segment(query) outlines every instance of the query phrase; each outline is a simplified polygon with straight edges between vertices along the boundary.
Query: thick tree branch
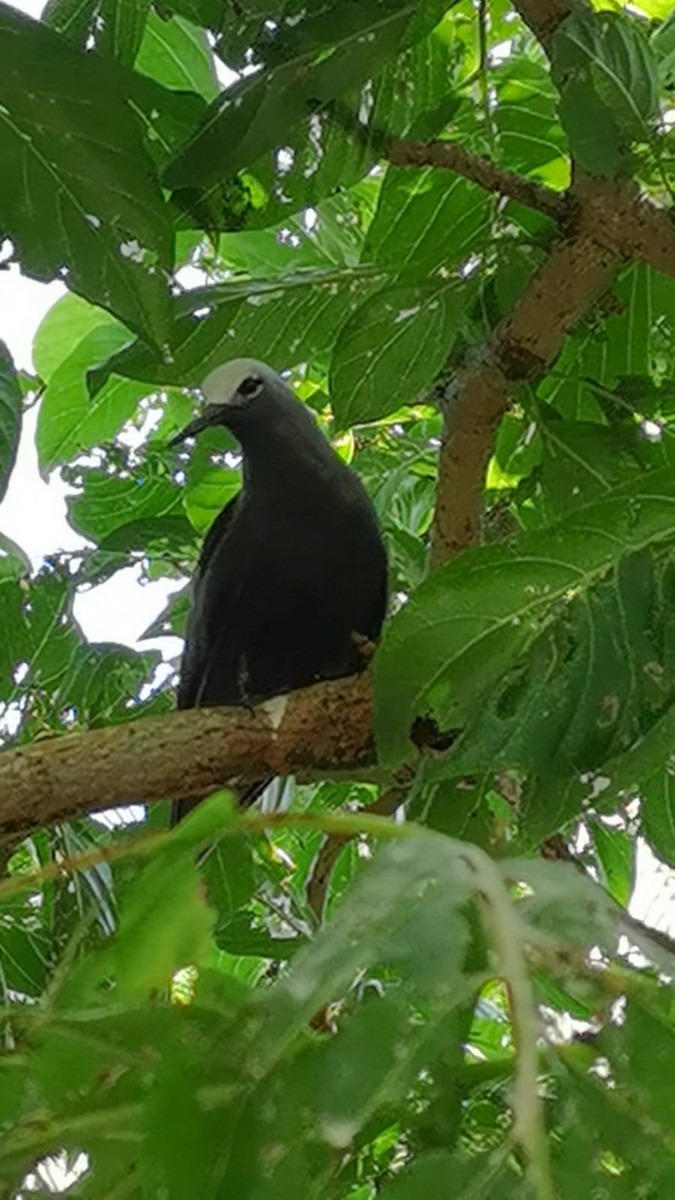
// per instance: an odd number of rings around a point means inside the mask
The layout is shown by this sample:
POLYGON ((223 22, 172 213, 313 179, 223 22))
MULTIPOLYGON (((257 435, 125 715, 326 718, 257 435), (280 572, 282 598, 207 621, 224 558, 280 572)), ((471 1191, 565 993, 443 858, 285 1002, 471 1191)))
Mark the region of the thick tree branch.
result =
POLYGON ((392 143, 387 157, 392 166, 430 167, 452 171, 492 193, 515 200, 546 215, 564 228, 574 228, 595 239, 606 249, 618 256, 642 261, 675 279, 675 226, 668 211, 639 196, 638 189, 632 181, 606 180, 590 177, 583 183, 576 182, 573 191, 560 193, 501 167, 451 141, 435 140, 424 142, 400 140, 392 143))
POLYGON ((675 226, 670 211, 658 207, 647 199, 640 196, 637 184, 632 180, 604 179, 588 176, 577 170, 573 196, 579 207, 578 222, 580 230, 593 238, 613 253, 628 260, 640 260, 675 279, 675 226))
POLYGON ((608 286, 619 263, 588 234, 562 241, 544 262, 508 318, 501 322, 488 342, 465 368, 456 374, 446 399, 446 419, 440 455, 433 534, 433 560, 436 564, 478 540, 486 466, 492 452, 495 431, 508 404, 509 394, 517 381, 539 379, 559 353, 568 332, 608 286))
POLYGON ((202 709, 169 714, 94 731, 72 734, 8 751, 0 755, 0 837, 23 836, 32 829, 108 807, 167 798, 171 796, 202 796, 230 783, 252 781, 265 775, 294 774, 300 778, 349 771, 352 778, 374 761, 371 684, 367 673, 313 686, 274 700, 251 711, 241 708, 202 709))
POLYGON ((446 397, 445 426, 440 456, 433 538, 433 560, 435 564, 478 540, 485 473, 492 450, 495 433, 514 386, 520 381, 536 381, 546 372, 560 351, 568 333, 606 289, 623 260, 639 259, 675 278, 675 228, 667 212, 641 198, 634 181, 606 180, 579 174, 573 192, 565 199, 566 211, 574 222, 575 232, 555 246, 519 300, 512 314, 498 326, 489 340, 456 375, 446 397))

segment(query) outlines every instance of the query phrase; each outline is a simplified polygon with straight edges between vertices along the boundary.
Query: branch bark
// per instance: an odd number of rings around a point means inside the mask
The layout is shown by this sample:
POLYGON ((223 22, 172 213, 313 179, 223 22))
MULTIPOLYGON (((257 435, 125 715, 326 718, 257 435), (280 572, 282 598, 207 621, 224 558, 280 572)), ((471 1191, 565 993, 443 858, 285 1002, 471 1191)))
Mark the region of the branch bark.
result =
POLYGON ((253 711, 242 708, 202 709, 168 714, 93 731, 71 734, 8 751, 0 755, 0 836, 20 837, 34 829, 107 807, 163 799, 175 795, 200 797, 235 782, 250 782, 265 775, 290 774, 303 778, 349 772, 350 779, 374 762, 371 683, 367 673, 316 685, 263 704, 253 711))
POLYGON ((477 184, 486 191, 510 198, 542 212, 558 222, 564 221, 568 208, 568 203, 565 195, 495 164, 488 158, 473 153, 457 143, 444 140, 432 140, 425 142, 398 140, 391 144, 387 157, 392 166, 430 167, 449 170, 477 184))
POLYGON ((514 6, 520 14, 521 18, 541 44, 545 51, 549 53, 552 39, 558 27, 574 10, 585 9, 590 12, 592 7, 584 0, 515 0, 514 6))
POLYGON ((432 563, 436 565, 476 541, 479 535, 485 474, 497 427, 507 407, 511 391, 518 381, 534 381, 542 376, 558 354, 569 331, 609 285, 619 264, 609 251, 587 234, 560 242, 535 275, 509 317, 498 325, 489 341, 455 377, 447 396, 443 439, 440 452, 433 535, 432 563))

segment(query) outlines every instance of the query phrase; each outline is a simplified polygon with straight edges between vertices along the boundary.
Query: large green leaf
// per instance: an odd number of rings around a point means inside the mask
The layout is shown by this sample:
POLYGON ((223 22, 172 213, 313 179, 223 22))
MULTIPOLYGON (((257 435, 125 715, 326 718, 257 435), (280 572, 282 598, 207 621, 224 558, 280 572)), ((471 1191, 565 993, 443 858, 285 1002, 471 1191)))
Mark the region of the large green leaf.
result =
POLYGON ((541 62, 536 62, 519 57, 506 58, 495 71, 495 84, 498 101, 493 115, 505 166, 527 175, 535 174, 552 186, 568 185, 569 169, 566 152, 566 140, 557 115, 558 98, 549 73, 541 62))
POLYGON ((331 361, 330 394, 337 421, 341 427, 378 419, 413 401, 430 385, 448 357, 463 314, 462 300, 456 285, 417 287, 411 285, 383 289, 372 296, 351 315, 340 331, 331 361))
POLYGON ((650 140, 658 112, 658 84, 656 63, 648 41, 636 22, 613 12, 576 11, 558 27, 553 40, 553 59, 554 77, 561 90, 561 120, 569 138, 573 155, 587 170, 600 174, 613 174, 623 161, 630 142, 650 140))
POLYGON ((578 813, 578 800, 591 796, 596 786, 604 804, 614 794, 612 758, 632 744, 643 744, 655 722, 657 726, 675 678, 666 647, 675 605, 665 574, 654 568, 646 551, 622 557, 608 579, 564 606, 556 623, 539 636, 525 657, 503 673, 470 716, 450 755, 424 763, 423 781, 444 780, 440 788, 432 788, 434 826, 438 828, 443 802, 449 800, 452 786, 465 788, 440 826, 449 831, 467 803, 478 831, 491 801, 476 784, 476 779, 487 779, 490 788, 497 772, 510 772, 520 779, 524 792, 517 812, 508 813, 512 835, 517 827, 521 845, 530 849, 578 813), (605 782, 594 785, 596 776, 605 782))
POLYGON ((363 255, 364 261, 370 261, 424 280, 437 268, 452 269, 479 249, 481 232, 487 230, 491 209, 490 197, 476 186, 447 172, 430 169, 415 171, 409 169, 390 167, 382 186, 378 208, 366 238, 363 255))
POLYGON ((77 531, 97 542, 132 522, 147 518, 182 515, 182 491, 166 477, 155 477, 152 473, 132 478, 114 477, 103 472, 85 471, 82 493, 68 499, 69 519, 77 531))
POLYGON ((146 381, 199 385, 210 370, 231 358, 252 355, 278 368, 289 367, 310 357, 321 357, 327 354, 345 317, 381 281, 382 276, 368 270, 306 272, 278 280, 232 282, 195 290, 179 297, 173 303, 172 361, 165 361, 139 342, 111 358, 103 370, 90 373, 96 389, 112 373, 146 381))
POLYGON ((168 323, 168 295, 165 276, 172 263, 172 237, 168 209, 141 140, 140 127, 128 106, 112 62, 104 72, 91 56, 74 51, 52 32, 4 5, 0 7, 0 35, 8 48, 0 85, 0 152, 5 172, 0 195, 0 222, 19 250, 23 271, 38 280, 64 278, 72 289, 115 313, 142 336, 164 346, 168 323))
POLYGON ((611 492, 606 499, 578 510, 560 524, 526 535, 511 546, 497 545, 469 550, 434 573, 389 624, 376 663, 376 726, 381 756, 390 765, 404 760, 412 750, 410 735, 416 717, 431 717, 445 730, 463 725, 488 688, 492 687, 542 631, 564 608, 572 597, 584 593, 603 578, 624 554, 672 539, 675 492, 672 470, 648 474, 642 482, 611 492))
POLYGON ((111 440, 136 409, 139 401, 148 390, 145 385, 112 376, 92 400, 89 396, 86 379, 87 370, 108 358, 110 354, 128 341, 128 331, 118 323, 110 321, 99 325, 80 340, 73 353, 54 370, 41 402, 36 437, 40 467, 43 472, 60 463, 66 462, 77 453, 111 440))
MULTIPOLYGON (((441 133, 458 102, 451 86, 458 65, 454 24, 445 20, 423 39, 409 47, 355 91, 341 99, 338 106, 329 106, 299 122, 284 133, 284 155, 279 157, 276 146, 247 167, 246 175, 256 199, 243 216, 245 227, 254 229, 282 221, 287 225, 290 214, 301 212, 308 206, 317 207, 326 197, 339 198, 354 182, 361 179, 382 154, 382 131, 397 136, 431 137, 441 133)), ((233 214, 225 218, 224 228, 236 228, 233 214)), ((370 185, 380 185, 371 175, 366 177, 370 185)))
POLYGON ((431 29, 442 13, 442 6, 433 3, 420 6, 410 0, 341 0, 337 3, 304 6, 282 26, 278 34, 280 63, 242 80, 216 100, 203 123, 169 165, 164 175, 169 186, 188 187, 213 183, 250 164, 270 148, 285 146, 288 131, 310 111, 338 98, 373 75, 378 64, 404 46, 406 36, 416 41, 431 29))
POLYGON ((56 302, 48 311, 38 327, 33 340, 32 357, 37 374, 44 382, 48 382, 55 371, 75 350, 78 344, 95 329, 104 325, 124 327, 105 312, 74 293, 68 293, 56 302))
POLYGON ((63 35, 81 49, 90 49, 93 44, 98 52, 108 54, 129 67, 133 64, 142 39, 146 21, 150 12, 150 0, 48 0, 41 16, 42 22, 63 35))
POLYGON ((16 458, 21 431, 22 419, 22 395, 10 353, 4 343, 0 341, 0 502, 7 489, 16 458))
POLYGON ((450 1196, 480 1196, 482 1200, 517 1200, 523 1193, 520 1179, 516 1172, 511 1173, 506 1166, 495 1179, 495 1155, 480 1153, 471 1155, 437 1150, 420 1156, 382 1189, 382 1200, 446 1200, 450 1196))

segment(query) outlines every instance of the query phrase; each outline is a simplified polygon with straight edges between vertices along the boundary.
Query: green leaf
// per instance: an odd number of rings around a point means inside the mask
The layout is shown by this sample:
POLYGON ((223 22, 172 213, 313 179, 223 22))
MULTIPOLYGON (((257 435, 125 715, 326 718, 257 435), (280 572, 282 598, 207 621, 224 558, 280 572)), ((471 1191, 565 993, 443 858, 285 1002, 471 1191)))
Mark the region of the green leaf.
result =
POLYGON ((675 14, 671 11, 670 0, 652 0, 651 4, 646 2, 644 11, 656 16, 668 17, 662 25, 655 30, 651 38, 651 47, 656 57, 661 83, 667 86, 675 76, 675 14), (654 11, 659 9, 663 11, 654 11))
POLYGON ((624 149, 634 140, 649 141, 658 112, 658 81, 656 64, 648 41, 637 23, 618 13, 578 11, 569 16, 556 31, 553 40, 553 73, 561 91, 561 119, 569 137, 572 153, 590 172, 610 174, 620 166, 624 149))
POLYGON ((75 350, 54 370, 40 404, 36 438, 40 470, 44 473, 57 464, 66 462, 77 453, 111 440, 126 421, 130 419, 148 389, 145 385, 114 377, 110 378, 93 400, 89 396, 87 385, 87 370, 104 361, 128 341, 128 331, 117 322, 109 321, 96 327, 78 342, 75 350))
POLYGON ((57 700, 72 710, 84 727, 95 728, 132 719, 135 714, 133 701, 137 703, 143 687, 148 685, 161 659, 158 651, 137 652, 129 647, 108 643, 81 646, 74 656, 60 685, 57 700))
POLYGON ((363 259, 425 281, 436 268, 451 269, 478 250, 482 234, 488 230, 491 210, 491 198, 475 185, 449 173, 432 168, 414 171, 407 168, 389 167, 381 189, 378 207, 365 241, 363 259))
POLYGON ((152 15, 150 0, 103 0, 97 12, 98 21, 102 20, 103 26, 96 40, 97 50, 109 54, 123 64, 129 66, 134 65, 142 42, 147 21, 152 15))
POLYGON ((33 340, 32 356, 36 371, 43 381, 48 382, 61 363, 73 353, 80 342, 90 333, 103 325, 113 326, 123 330, 123 326, 101 309, 93 305, 74 293, 68 293, 56 302, 48 311, 38 327, 33 340))
POLYGON ((302 936, 288 937, 272 936, 250 912, 244 911, 237 914, 217 927, 214 937, 218 947, 233 956, 248 956, 282 961, 291 958, 308 940, 302 936))
MULTIPOLYGON (((358 180, 361 187, 379 190, 380 178, 365 174, 381 155, 383 130, 398 136, 432 137, 442 132, 459 102, 449 84, 456 74, 457 62, 453 24, 445 20, 424 39, 407 48, 361 87, 342 98, 336 106, 328 105, 284 132, 284 156, 279 158, 277 145, 247 167, 246 177, 256 198, 241 219, 248 229, 266 228, 281 221, 288 227, 289 213, 302 213, 308 207, 336 201, 358 180)), ((218 228, 236 228, 241 223, 232 212, 216 219, 218 228)), ((344 232, 353 233, 354 216, 363 217, 359 203, 344 232)), ((359 252, 363 240, 358 238, 359 252)))
POLYGON ((90 387, 96 391, 112 372, 127 377, 160 383, 179 383, 197 387, 211 369, 237 356, 254 356, 279 369, 327 354, 345 317, 382 279, 369 270, 308 272, 278 280, 233 282, 197 289, 173 301, 172 361, 168 363, 139 341, 112 358, 103 369, 90 373, 90 387))
POLYGON ((166 87, 184 91, 193 91, 210 101, 218 94, 218 87, 212 57, 204 31, 178 17, 166 19, 158 15, 151 9, 149 13, 142 42, 135 61, 135 70, 157 80, 166 87))
POLYGON ((97 7, 97 0, 48 0, 41 14, 41 22, 46 26, 62 34, 65 39, 84 49, 87 37, 90 36, 97 7))
POLYGON ((51 697, 71 665, 82 639, 81 634, 75 625, 72 614, 72 587, 67 578, 46 568, 32 581, 24 596, 24 617, 27 634, 26 656, 29 662, 30 669, 29 680, 43 690, 51 697))
MULTIPOLYGON (((630 775, 637 781, 631 786, 634 791, 639 790, 642 801, 642 830, 654 851, 663 861, 675 865, 675 778, 673 774, 672 741, 667 740, 675 735, 675 714, 671 708, 646 738, 646 757, 637 761, 630 775), (636 769, 640 771, 639 776, 635 774, 636 769)), ((612 770, 612 774, 608 777, 613 781, 616 777, 616 770, 612 770)), ((609 763, 610 769, 616 765, 609 763)))
POLYGON ((290 217, 285 213, 282 227, 258 229, 252 219, 248 222, 249 228, 232 233, 220 234, 219 251, 225 264, 254 278, 265 279, 275 276, 285 276, 308 269, 339 267, 356 268, 359 262, 364 231, 372 216, 379 189, 379 179, 369 178, 324 200, 316 210, 311 226, 303 213, 290 217))
POLYGON ((652 473, 628 489, 616 489, 603 501, 583 508, 553 527, 524 536, 511 547, 495 545, 469 550, 437 571, 389 623, 375 665, 376 697, 376 729, 381 757, 388 764, 399 763, 411 752, 410 732, 416 717, 431 717, 445 730, 462 725, 486 692, 534 641, 543 628, 563 610, 569 596, 585 592, 601 580, 623 554, 671 539, 675 487, 671 471, 652 473))
POLYGON ((423 1154, 401 1172, 400 1176, 381 1189, 382 1200, 446 1200, 450 1196, 480 1196, 482 1200, 514 1200, 523 1195, 522 1184, 517 1174, 502 1169, 495 1180, 496 1167, 499 1160, 497 1156, 480 1153, 469 1156, 438 1150, 423 1154))
POLYGON ((116 477, 94 471, 86 471, 84 475, 84 484, 82 494, 68 499, 69 520, 78 532, 96 542, 133 521, 154 517, 182 515, 182 502, 181 489, 174 485, 166 478, 143 477, 129 478, 116 477))
POLYGON ((145 999, 155 990, 164 991, 176 970, 201 961, 210 948, 214 916, 205 899, 195 858, 195 849, 217 833, 233 812, 226 796, 217 794, 195 810, 175 832, 158 843, 152 858, 138 869, 121 900, 117 935, 113 943, 107 943, 81 963, 64 983, 59 995, 59 1006, 66 1011, 75 1004, 94 1000, 101 981, 111 975, 115 982, 116 1003, 145 999))
POLYGON ((377 419, 399 409, 404 404, 413 403, 432 382, 447 359, 463 315, 462 302, 456 285, 438 287, 408 287, 386 288, 378 292, 357 309, 342 327, 332 356, 330 386, 331 400, 339 428, 377 419))
POLYGON ((32 567, 31 560, 22 548, 15 541, 0 532, 0 582, 5 582, 9 580, 15 581, 31 573, 32 567))
POLYGON ((205 877, 209 902, 216 913, 220 924, 226 924, 233 916, 253 895, 257 883, 251 846, 248 839, 244 836, 222 838, 210 848, 202 863, 202 870, 205 877))
POLYGON ((128 566, 142 558, 152 559, 154 571, 159 572, 163 563, 166 567, 166 574, 175 577, 176 565, 188 561, 195 548, 194 532, 190 523, 182 514, 165 516, 156 516, 129 522, 120 526, 99 540, 98 547, 82 561, 81 580, 95 585, 107 579, 119 569, 128 566))
POLYGON ((653 368, 659 354, 659 330, 655 315, 666 309, 664 286, 672 288, 673 280, 666 281, 650 268, 641 264, 634 264, 623 272, 616 286, 616 295, 619 302, 618 313, 610 315, 607 321, 607 367, 610 380, 624 376, 647 375, 653 368))
POLYGON ((572 78, 565 86, 560 99, 560 119, 569 139, 570 150, 576 160, 588 171, 598 175, 610 177, 619 173, 624 163, 626 150, 625 145, 613 116, 599 99, 591 81, 583 78, 572 78))
POLYGON ((614 829, 595 819, 591 827, 593 842, 600 865, 604 882, 611 896, 622 906, 627 907, 635 884, 635 840, 622 829, 614 829))
POLYGON ((189 852, 179 856, 167 849, 140 871, 137 880, 127 893, 119 921, 119 931, 114 953, 116 985, 121 999, 145 996, 154 988, 165 988, 173 971, 190 963, 199 962, 209 949, 213 916, 206 904, 200 889, 197 869, 189 852))
POLYGON ((53 953, 53 949, 48 930, 36 917, 34 906, 24 898, 6 901, 0 907, 0 994, 6 1004, 10 991, 34 998, 40 997, 47 979, 53 953))
POLYGON ((461 859, 461 844, 437 835, 425 833, 382 847, 368 868, 357 877, 328 924, 315 939, 295 956, 289 976, 279 982, 270 1003, 270 1021, 266 1034, 268 1049, 261 1045, 261 1054, 278 1054, 317 1011, 350 984, 353 977, 366 966, 379 962, 391 962, 402 972, 412 990, 446 1005, 449 992, 458 985, 467 937, 462 908, 472 893, 473 883, 461 859), (410 905, 410 897, 421 887, 427 900, 424 905, 410 905))
POLYGON ((0 340, 0 502, 5 495, 15 463, 21 434, 23 408, 21 391, 11 355, 4 343, 0 340))
POLYGON ((562 421, 552 409, 549 413, 542 409, 537 424, 541 439, 542 455, 542 518, 551 521, 601 497, 616 487, 643 473, 645 465, 641 458, 641 451, 649 449, 634 421, 608 427, 592 422, 562 421))
MULTIPOLYGON (((564 606, 555 624, 543 630, 524 659, 505 672, 471 715, 448 757, 429 760, 424 767, 424 781, 449 778, 458 789, 467 786, 466 778, 487 777, 489 787, 495 772, 512 772, 522 781, 538 776, 540 787, 525 786, 517 810, 506 808, 512 839, 517 826, 521 845, 535 846, 575 815, 552 802, 561 778, 586 782, 586 792, 592 792, 591 779, 604 768, 605 761, 641 736, 660 710, 670 685, 670 674, 663 650, 663 633, 672 620, 672 602, 660 603, 664 585, 645 552, 622 557, 608 579, 564 606)), ((443 784, 430 809, 437 826, 444 796, 462 812, 462 806, 443 784)), ((474 785, 472 798, 475 806, 482 800, 474 785)))
POLYGON ((499 134, 499 146, 502 152, 504 166, 526 175, 535 175, 553 187, 563 187, 569 184, 569 170, 566 141, 557 113, 558 97, 549 72, 541 62, 535 62, 520 56, 506 58, 494 71, 497 100, 493 119, 499 134))
POLYGON ((149 0, 49 0, 41 15, 41 22, 60 33, 82 50, 91 49, 93 45, 99 53, 107 54, 128 66, 133 65, 143 34, 150 7, 149 0))
MULTIPOLYGON (((379 997, 376 993, 364 1002, 329 1045, 315 1068, 314 1074, 317 1093, 317 1120, 320 1132, 330 1144, 339 1147, 344 1146, 382 1105, 396 1102, 414 1076, 422 1041, 430 1036, 433 1021, 413 1031, 410 1027, 410 1013, 407 1005, 396 995, 379 997), (400 1048, 398 1055, 392 1055, 392 1048, 398 1044, 400 1048)), ((450 983, 448 998, 448 1010, 452 1009, 458 998, 450 983)))
POLYGON ((0 193, 0 222, 19 250, 23 272, 41 281, 64 278, 71 289, 115 313, 141 336, 164 346, 168 323, 168 294, 165 276, 171 265, 172 237, 168 209, 141 140, 140 129, 128 105, 113 63, 104 64, 73 50, 53 32, 4 6, 0 12, 0 34, 9 48, 0 87, 0 146, 6 181, 0 193))
POLYGON ((194 482, 190 481, 185 489, 184 498, 185 509, 192 526, 200 533, 205 533, 219 513, 241 488, 241 482, 239 472, 215 466, 203 471, 194 482))

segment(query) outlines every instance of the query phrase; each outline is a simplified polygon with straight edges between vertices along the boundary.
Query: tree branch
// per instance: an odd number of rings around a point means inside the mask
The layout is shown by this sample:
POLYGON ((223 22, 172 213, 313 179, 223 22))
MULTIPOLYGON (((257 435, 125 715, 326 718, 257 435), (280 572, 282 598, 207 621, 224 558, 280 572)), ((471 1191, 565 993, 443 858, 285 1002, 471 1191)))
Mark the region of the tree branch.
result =
POLYGON ((589 12, 593 10, 585 0, 514 0, 514 5, 521 18, 533 34, 540 42, 546 52, 550 52, 551 41, 558 27, 574 10, 585 9, 589 12))
POLYGON ((500 323, 489 340, 468 365, 457 373, 446 395, 445 427, 440 453, 433 535, 433 562, 437 564, 477 540, 480 526, 485 472, 492 450, 495 431, 507 407, 510 392, 517 381, 534 381, 543 375, 560 351, 568 332, 610 284, 618 264, 611 254, 587 234, 561 242, 540 267, 509 317, 500 323))
POLYGON ((612 252, 624 258, 642 261, 675 279, 675 225, 670 211, 660 208, 647 199, 640 196, 638 187, 633 180, 605 179, 585 176, 578 171, 573 194, 580 205, 579 218, 580 228, 612 252))
POLYGON ((432 167, 449 170, 475 183, 487 191, 511 198, 529 207, 539 210, 559 223, 563 221, 568 211, 569 205, 565 195, 526 178, 517 173, 498 166, 489 159, 471 152, 464 147, 451 141, 433 140, 422 142, 396 139, 390 146, 386 157, 392 166, 432 167))
POLYGON ((66 735, 4 752, 0 757, 0 836, 23 836, 32 829, 108 807, 180 796, 202 796, 234 782, 251 782, 266 775, 291 774, 304 778, 350 771, 350 779, 375 761, 372 733, 372 696, 368 673, 319 684, 272 700, 252 711, 242 708, 199 709, 143 719, 98 730, 66 735))

